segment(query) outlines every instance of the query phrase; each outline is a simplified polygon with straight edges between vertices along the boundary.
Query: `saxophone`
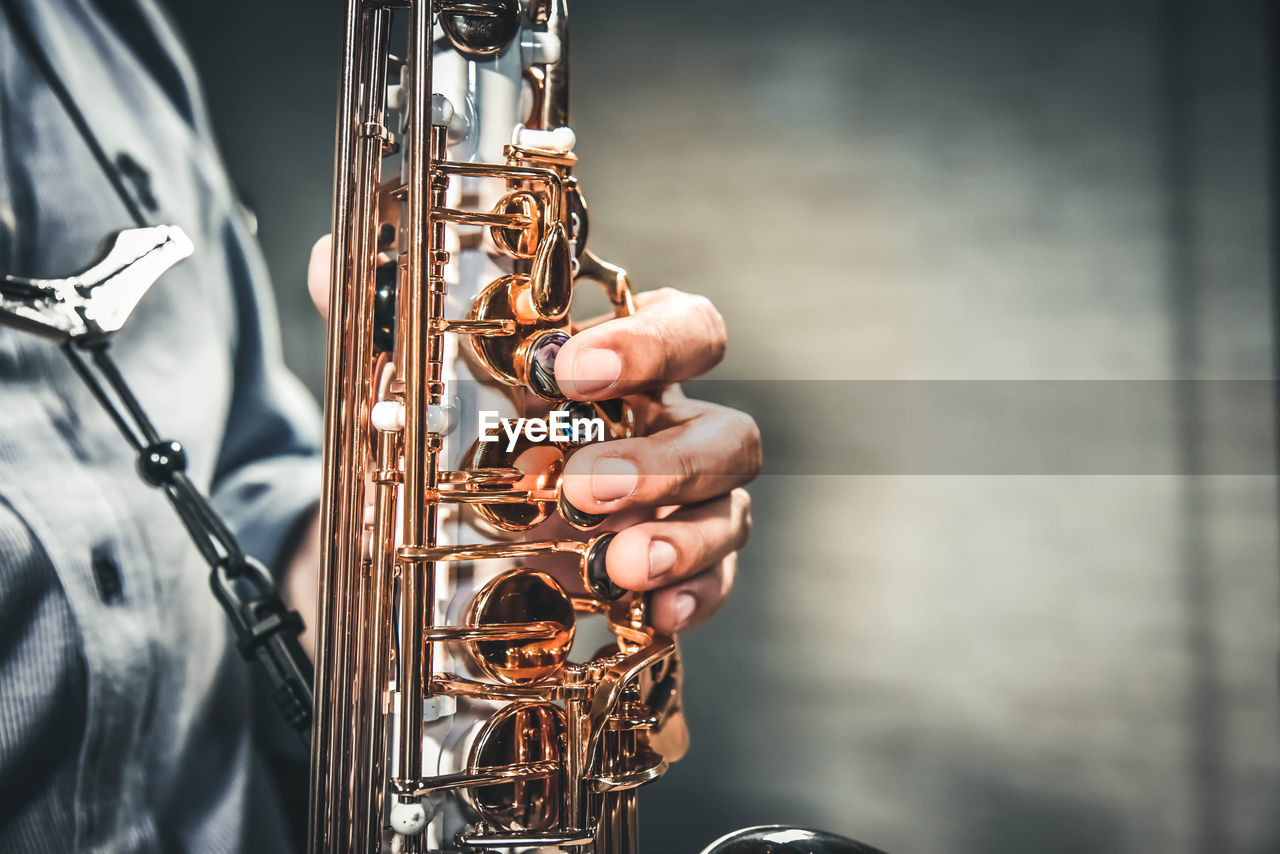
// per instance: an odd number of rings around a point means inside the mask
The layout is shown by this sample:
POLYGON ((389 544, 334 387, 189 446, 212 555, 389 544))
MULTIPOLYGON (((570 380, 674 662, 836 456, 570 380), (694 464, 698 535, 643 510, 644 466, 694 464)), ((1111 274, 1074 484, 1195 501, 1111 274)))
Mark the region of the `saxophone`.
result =
POLYGON ((627 274, 589 251, 587 209, 573 173, 575 138, 568 125, 568 33, 565 0, 349 0, 337 146, 322 521, 323 544, 309 831, 312 851, 569 848, 611 854, 636 851, 636 789, 659 776, 685 751, 677 642, 647 625, 645 599, 614 586, 603 567, 612 534, 598 532, 604 518, 580 513, 563 499, 560 486, 566 455, 583 442, 635 435, 636 419, 624 400, 587 404, 565 400, 555 382, 554 358, 574 330, 569 311, 577 282, 598 281, 618 316, 634 310, 627 274), (496 428, 532 411, 547 414, 558 435, 506 441, 496 428), (570 661, 578 623, 592 617, 607 627, 611 643, 581 661, 570 661), (530 566, 558 556, 572 567, 571 576, 530 566), (533 528, 557 530, 552 538, 531 537, 533 528), (487 412, 494 420, 488 434, 477 427, 487 412))
MULTIPOLYGON (((574 173, 576 140, 569 126, 567 0, 348 0, 337 138, 326 398, 321 568, 308 847, 313 853, 550 850, 636 854, 638 788, 660 777, 686 750, 678 643, 648 625, 645 597, 614 586, 604 568, 612 533, 564 500, 561 485, 566 457, 584 442, 628 437, 642 429, 625 400, 586 404, 565 399, 555 381, 554 359, 575 328, 569 312, 579 282, 599 283, 617 317, 634 311, 629 277, 588 248, 588 211, 574 173), (565 429, 515 435, 509 428, 531 413, 565 429)), ((711 851, 846 851, 824 835, 767 829, 722 839, 711 851)))

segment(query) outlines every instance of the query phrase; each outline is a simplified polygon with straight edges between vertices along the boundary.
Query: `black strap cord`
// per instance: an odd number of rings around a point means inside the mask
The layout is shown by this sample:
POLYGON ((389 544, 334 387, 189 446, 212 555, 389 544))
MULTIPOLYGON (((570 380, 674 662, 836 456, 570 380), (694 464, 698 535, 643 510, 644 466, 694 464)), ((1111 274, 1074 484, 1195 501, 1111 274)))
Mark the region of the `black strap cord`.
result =
POLYGON ((209 565, 211 589, 230 620, 242 656, 261 665, 272 683, 272 698, 290 726, 307 742, 311 725, 313 669, 298 640, 304 626, 298 614, 286 608, 268 571, 262 564, 245 554, 228 528, 186 473, 186 455, 180 443, 161 438, 110 356, 106 342, 83 344, 68 341, 62 348, 77 373, 137 454, 137 472, 144 482, 163 491, 203 559, 209 565))

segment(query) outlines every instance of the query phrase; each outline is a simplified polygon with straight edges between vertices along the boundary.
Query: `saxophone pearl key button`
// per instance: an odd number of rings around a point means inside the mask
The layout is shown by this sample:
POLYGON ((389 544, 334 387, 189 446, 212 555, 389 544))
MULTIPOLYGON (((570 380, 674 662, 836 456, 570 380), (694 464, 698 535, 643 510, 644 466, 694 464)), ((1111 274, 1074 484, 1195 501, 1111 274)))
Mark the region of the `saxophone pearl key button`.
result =
POLYGON ((524 30, 521 37, 521 49, 524 56, 525 65, 545 65, 558 63, 561 57, 562 49, 562 42, 559 36, 554 33, 524 30))
POLYGON ((427 423, 429 432, 444 434, 450 431, 453 425, 454 408, 448 405, 428 405, 428 414, 427 423))
POLYGON ((531 346, 528 361, 528 387, 541 398, 554 400, 563 396, 555 375, 555 361, 560 351, 569 340, 569 336, 561 330, 552 330, 539 334, 531 346))
POLYGON ((424 723, 430 723, 452 715, 456 712, 456 698, 442 695, 428 697, 423 699, 423 717, 424 723))
POLYGON ((390 813, 390 822, 392 827, 397 833, 407 836, 415 836, 423 832, 431 819, 426 806, 423 802, 395 802, 392 807, 390 813))
POLYGON ((405 423, 404 405, 398 401, 390 400, 384 400, 375 404, 370 413, 370 420, 374 428, 382 432, 398 432, 404 429, 405 423))
POLYGON ((449 136, 449 142, 455 144, 466 138, 470 131, 470 124, 466 115, 456 109, 451 101, 444 95, 435 92, 432 99, 432 123, 446 128, 449 136))
POLYGON ((589 530, 601 524, 608 518, 608 514, 592 514, 583 512, 572 505, 561 492, 559 503, 559 510, 563 519, 574 527, 583 530, 589 530))
POLYGON ((434 93, 432 97, 432 121, 434 125, 447 126, 453 118, 455 114, 455 109, 452 103, 444 94, 434 93))
POLYGON ((519 147, 529 149, 549 150, 564 154, 571 152, 576 144, 576 135, 570 127, 560 127, 553 130, 541 130, 528 128, 521 125, 516 128, 513 141, 519 147))
MULTIPOLYGON (((370 413, 370 421, 374 428, 383 432, 401 432, 405 426, 405 407, 403 403, 393 400, 384 400, 375 404, 370 413)), ((433 433, 446 433, 453 427, 453 409, 447 405, 429 405, 427 415, 427 430, 433 433)))
POLYGON ((607 533, 596 539, 591 545, 586 558, 586 580, 593 591, 599 598, 608 601, 617 600, 625 594, 626 590, 615 583, 610 577, 607 570, 607 550, 617 533, 607 533))
POLYGON ((568 416, 570 435, 567 444, 575 446, 589 444, 592 440, 589 422, 598 418, 597 408, 591 403, 580 401, 569 401, 558 408, 568 416))

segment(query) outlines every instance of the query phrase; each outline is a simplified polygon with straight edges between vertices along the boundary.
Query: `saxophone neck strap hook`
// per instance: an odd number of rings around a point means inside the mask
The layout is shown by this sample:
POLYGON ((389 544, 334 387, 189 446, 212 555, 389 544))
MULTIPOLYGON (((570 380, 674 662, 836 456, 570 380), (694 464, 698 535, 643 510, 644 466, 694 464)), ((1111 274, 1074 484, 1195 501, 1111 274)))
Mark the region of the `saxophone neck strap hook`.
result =
POLYGON ((43 337, 85 345, 107 339, 124 325, 142 298, 165 272, 194 252, 194 244, 178 226, 155 226, 122 230, 109 238, 109 249, 100 260, 81 273, 58 279, 33 279, 6 275, 0 278, 0 323, 21 328, 43 337))
POLYGON ((312 714, 312 668, 298 641, 303 628, 300 616, 284 607, 271 576, 262 565, 244 553, 233 534, 187 474, 187 457, 181 444, 161 437, 109 353, 110 338, 123 327, 142 298, 167 270, 191 255, 195 246, 177 225, 127 229, 114 235, 103 258, 81 273, 57 279, 40 279, 0 276, 0 322, 58 342, 76 374, 137 454, 136 473, 148 485, 162 490, 202 559, 209 565, 212 591, 228 617, 243 657, 260 663, 272 683, 271 696, 288 724, 306 741, 312 714))

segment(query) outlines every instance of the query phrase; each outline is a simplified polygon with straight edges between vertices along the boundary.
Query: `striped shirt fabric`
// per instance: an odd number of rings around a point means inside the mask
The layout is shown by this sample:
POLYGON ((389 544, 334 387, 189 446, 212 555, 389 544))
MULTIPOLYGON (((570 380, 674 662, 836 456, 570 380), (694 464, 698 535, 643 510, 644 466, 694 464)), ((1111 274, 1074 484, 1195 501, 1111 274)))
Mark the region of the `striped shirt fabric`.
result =
MULTIPOLYGON (((129 447, 75 376, 55 344, 0 327, 0 852, 284 852, 292 849, 268 764, 294 748, 266 716, 256 678, 234 648, 224 616, 210 593, 206 569, 162 495, 142 485, 129 447)), ((151 224, 178 224, 194 239, 196 255, 164 275, 113 342, 114 357, 163 436, 183 442, 193 478, 209 494, 251 555, 277 563, 298 525, 311 513, 319 493, 318 420, 313 400, 283 366, 263 261, 220 162, 190 65, 171 27, 149 0, 0 0, 0 272, 43 279, 69 275, 96 261, 104 237, 135 224, 119 188, 151 224)))

